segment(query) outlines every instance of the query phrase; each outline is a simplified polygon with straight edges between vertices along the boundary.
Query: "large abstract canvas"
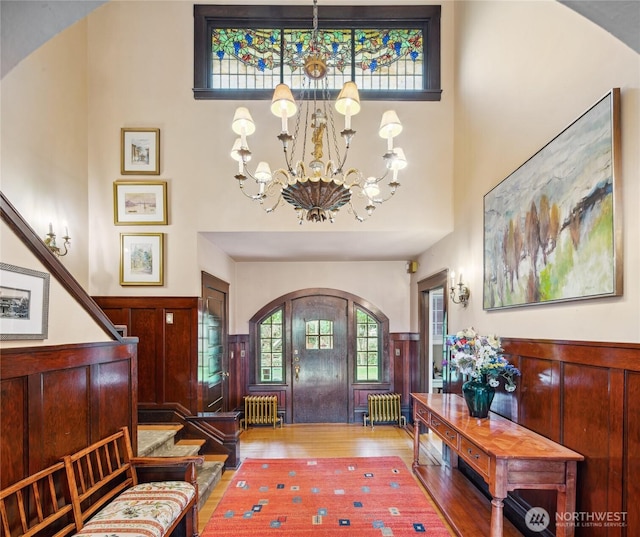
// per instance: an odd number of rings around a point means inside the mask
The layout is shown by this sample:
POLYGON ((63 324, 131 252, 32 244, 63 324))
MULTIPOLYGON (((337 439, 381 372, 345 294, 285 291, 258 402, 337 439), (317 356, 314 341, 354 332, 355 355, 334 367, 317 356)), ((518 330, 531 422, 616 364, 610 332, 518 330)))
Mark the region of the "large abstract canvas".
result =
POLYGON ((488 310, 516 306, 620 295, 622 291, 622 253, 618 179, 620 134, 619 123, 619 88, 611 91, 493 189, 484 198, 484 309, 488 310))

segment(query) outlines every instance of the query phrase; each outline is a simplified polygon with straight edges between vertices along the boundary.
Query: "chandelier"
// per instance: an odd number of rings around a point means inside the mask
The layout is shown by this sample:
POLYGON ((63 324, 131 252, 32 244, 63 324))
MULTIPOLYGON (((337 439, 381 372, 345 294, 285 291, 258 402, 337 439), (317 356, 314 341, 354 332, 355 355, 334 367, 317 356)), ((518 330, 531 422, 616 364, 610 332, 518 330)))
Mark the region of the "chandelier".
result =
POLYGON ((317 0, 313 1, 313 27, 309 47, 304 60, 304 79, 299 99, 300 108, 296 102, 289 87, 282 83, 275 88, 270 111, 281 120, 281 132, 277 137, 282 144, 285 166, 273 171, 266 161, 259 162, 252 174, 247 167, 252 157, 246 138, 255 132, 256 127, 247 107, 239 107, 234 114, 232 129, 237 136, 230 155, 238 163, 238 172, 235 176, 244 195, 264 206, 267 213, 273 212, 284 200, 295 208, 300 225, 305 220, 319 222, 328 220, 333 222, 338 211, 344 206, 359 222, 371 215, 376 207, 393 196, 399 186, 398 172, 407 165, 403 149, 393 146, 393 140, 403 129, 395 111, 389 110, 383 114, 378 133, 388 144, 383 158, 384 170, 380 176, 366 176, 357 168, 345 168, 352 139, 356 133, 351 127, 351 118, 361 110, 357 85, 352 80, 345 83, 332 108, 326 76, 328 67, 318 42, 317 0), (344 128, 339 134, 344 140, 344 147, 339 150, 333 112, 334 107, 339 114, 344 115, 344 128), (289 133, 288 120, 296 115, 293 135, 289 133), (247 192, 245 184, 249 178, 254 193, 247 192), (382 189, 386 177, 389 177, 384 195, 382 189), (301 140, 301 157, 296 157, 301 140), (305 164, 304 159, 305 154, 310 160, 305 164), (302 125, 303 137, 298 136, 302 125))

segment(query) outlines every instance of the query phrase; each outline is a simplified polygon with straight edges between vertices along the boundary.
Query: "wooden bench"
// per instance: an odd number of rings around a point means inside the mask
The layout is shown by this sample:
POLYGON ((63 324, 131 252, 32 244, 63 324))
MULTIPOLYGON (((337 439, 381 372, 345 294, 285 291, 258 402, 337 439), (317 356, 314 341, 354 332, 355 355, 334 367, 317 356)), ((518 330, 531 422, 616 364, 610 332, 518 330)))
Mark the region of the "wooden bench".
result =
POLYGON ((197 537, 197 488, 195 464, 202 461, 202 457, 137 458, 133 456, 127 427, 116 433, 78 452, 64 457, 62 462, 55 464, 0 491, 0 518, 3 537, 31 536, 46 537, 125 535, 129 537, 162 537, 172 534, 183 537, 197 537))

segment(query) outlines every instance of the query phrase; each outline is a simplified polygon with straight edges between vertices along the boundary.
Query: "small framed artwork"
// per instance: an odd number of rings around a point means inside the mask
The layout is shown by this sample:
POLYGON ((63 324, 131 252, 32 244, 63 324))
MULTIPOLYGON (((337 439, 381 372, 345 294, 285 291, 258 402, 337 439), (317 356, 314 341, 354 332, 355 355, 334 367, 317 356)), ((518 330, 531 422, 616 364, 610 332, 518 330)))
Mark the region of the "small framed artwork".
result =
POLYGON ((129 234, 121 233, 120 280, 120 286, 159 286, 164 285, 163 256, 164 244, 164 233, 147 233, 129 234))
POLYGON ((168 224, 167 213, 167 181, 114 181, 114 224, 119 225, 164 225, 168 224))
POLYGON ((121 128, 121 173, 124 175, 160 175, 160 129, 154 128, 121 128))
POLYGON ((0 262, 0 340, 43 340, 48 338, 48 312, 50 275, 45 273, 0 262))

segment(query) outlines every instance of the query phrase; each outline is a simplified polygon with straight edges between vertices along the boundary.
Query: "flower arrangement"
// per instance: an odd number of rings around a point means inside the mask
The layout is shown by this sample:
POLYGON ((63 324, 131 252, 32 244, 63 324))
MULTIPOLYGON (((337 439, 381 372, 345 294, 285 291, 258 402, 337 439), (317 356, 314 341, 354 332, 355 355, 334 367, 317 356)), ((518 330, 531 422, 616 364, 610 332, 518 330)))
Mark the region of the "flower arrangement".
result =
POLYGON ((484 336, 478 335, 473 328, 467 328, 447 338, 447 344, 452 350, 450 363, 462 373, 469 375, 477 381, 486 377, 489 385, 495 387, 499 385, 499 377, 505 378, 505 390, 512 393, 516 388, 514 381, 514 376, 520 376, 520 371, 503 357, 500 338, 494 335, 484 336))

